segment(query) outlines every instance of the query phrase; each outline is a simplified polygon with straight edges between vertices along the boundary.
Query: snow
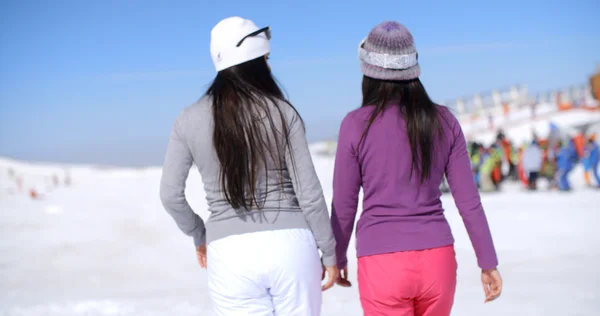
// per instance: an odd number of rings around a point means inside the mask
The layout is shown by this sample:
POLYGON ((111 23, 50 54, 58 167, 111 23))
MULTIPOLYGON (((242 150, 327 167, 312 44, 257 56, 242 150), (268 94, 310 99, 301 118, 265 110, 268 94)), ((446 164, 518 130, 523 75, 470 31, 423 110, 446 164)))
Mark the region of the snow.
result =
MULTIPOLYGON (((111 168, 94 166, 28 163, 0 157, 0 316, 35 315, 53 316, 92 315, 213 315, 207 291, 206 272, 197 265, 192 241, 181 233, 162 207, 158 197, 160 167, 138 168, 111 168), (70 186, 53 186, 54 176, 62 183, 68 174, 73 182, 70 186), (16 183, 18 177, 23 179, 20 192, 16 183), (37 199, 30 199, 31 189, 36 191, 37 199)), ((504 293, 498 301, 485 304, 476 261, 471 245, 451 195, 445 195, 442 200, 456 240, 455 246, 459 264, 457 289, 453 315, 597 315, 600 308, 600 231, 596 228, 600 220, 600 191, 584 187, 582 169, 577 169, 570 175, 575 192, 563 193, 552 191, 526 192, 517 184, 504 185, 502 192, 483 194, 482 198, 497 248, 501 272, 505 282, 504 293)), ((564 130, 587 124, 593 125, 589 130, 600 134, 600 113, 581 110, 557 112, 552 104, 538 106, 536 120, 529 121, 530 109, 513 112, 508 118, 495 117, 495 126, 502 126, 507 136, 517 144, 530 139, 532 130, 544 137, 552 121, 564 130)), ((354 286, 349 289, 336 287, 324 293, 323 315, 362 315, 357 287, 355 250, 351 246, 349 268, 354 286)), ((329 205, 331 201, 335 142, 323 142, 310 145, 315 165, 329 205)), ((204 218, 208 218, 201 179, 197 171, 192 169, 188 181, 187 194, 190 204, 204 218)), ((495 139, 495 131, 488 129, 486 117, 463 123, 464 134, 487 144, 495 139)))
MULTIPOLYGON (((0 158, 0 312, 0 316, 35 315, 53 316, 92 315, 212 315, 207 289, 207 273, 196 264, 192 241, 181 233, 162 207, 158 197, 158 186, 161 173, 160 168, 128 169, 31 164, 0 158), (9 166, 24 176, 25 187, 38 186, 42 198, 33 201, 24 193, 16 193, 14 181, 7 176, 9 166), (55 174, 61 176, 67 166, 74 181, 72 186, 48 190, 44 179, 55 174)), ((482 198, 494 237, 500 261, 500 270, 505 281, 504 292, 499 301, 484 304, 479 272, 470 242, 450 195, 443 196, 444 207, 456 239, 455 245, 459 264, 457 290, 453 315, 596 315, 600 306, 600 231, 596 228, 600 221, 599 192, 584 187, 581 169, 571 175, 576 191, 571 193, 541 192, 525 192, 515 185, 507 185, 501 193, 484 194, 482 198)), ((324 294, 323 315, 362 315, 357 289, 355 251, 349 250, 349 268, 354 286, 349 289, 336 287, 324 294)), ((202 217, 207 218, 201 179, 194 168, 188 181, 187 193, 191 205, 202 217)), ((314 161, 327 198, 331 202, 333 157, 314 155, 314 161)))

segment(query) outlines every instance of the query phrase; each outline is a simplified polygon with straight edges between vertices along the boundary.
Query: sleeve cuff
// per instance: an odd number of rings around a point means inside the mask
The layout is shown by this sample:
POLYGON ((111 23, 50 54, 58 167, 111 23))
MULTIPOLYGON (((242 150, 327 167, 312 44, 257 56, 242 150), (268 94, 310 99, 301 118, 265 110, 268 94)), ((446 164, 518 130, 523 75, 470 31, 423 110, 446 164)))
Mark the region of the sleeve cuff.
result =
POLYGON ((340 258, 337 262, 337 266, 339 270, 346 268, 348 263, 348 261, 346 257, 342 258, 340 258))
POLYGON ((498 264, 498 261, 496 260, 492 260, 494 261, 480 262, 479 263, 479 267, 483 270, 485 271, 490 270, 497 268, 498 264))
POLYGON ((327 255, 324 254, 322 258, 322 262, 324 266, 328 267, 336 265, 336 258, 335 254, 327 255))
POLYGON ((194 244, 196 247, 201 246, 206 244, 206 236, 205 229, 198 229, 194 234, 193 236, 194 244))

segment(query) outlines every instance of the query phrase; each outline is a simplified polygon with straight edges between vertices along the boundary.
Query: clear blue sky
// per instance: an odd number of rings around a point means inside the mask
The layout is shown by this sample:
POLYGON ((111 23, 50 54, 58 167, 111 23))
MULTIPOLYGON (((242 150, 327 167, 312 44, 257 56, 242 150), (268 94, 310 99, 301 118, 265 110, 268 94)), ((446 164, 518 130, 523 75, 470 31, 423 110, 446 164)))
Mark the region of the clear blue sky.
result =
POLYGON ((432 98, 441 102, 456 97, 519 83, 527 84, 532 91, 553 89, 586 82, 600 58, 600 1, 392 1, 250 1, 232 0, 224 1, 59 0, 51 1, 5 0, 0 2, 0 155, 30 160, 130 165, 160 164, 173 120, 181 109, 199 98, 215 74, 209 55, 209 36, 211 28, 222 18, 235 15, 253 19, 259 26, 270 25, 273 32, 271 62, 273 70, 306 121, 309 140, 335 137, 341 120, 347 112, 359 106, 361 76, 356 55, 359 41, 377 24, 385 20, 396 20, 406 25, 415 37, 422 70, 422 79, 432 98))

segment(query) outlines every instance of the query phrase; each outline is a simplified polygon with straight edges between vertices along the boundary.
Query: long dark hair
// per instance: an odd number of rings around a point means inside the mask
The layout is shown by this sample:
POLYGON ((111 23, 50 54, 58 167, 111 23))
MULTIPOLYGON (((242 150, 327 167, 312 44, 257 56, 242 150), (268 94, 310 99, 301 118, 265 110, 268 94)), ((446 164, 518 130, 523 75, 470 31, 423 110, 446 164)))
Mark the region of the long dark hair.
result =
POLYGON ((265 201, 257 201, 256 193, 258 177, 263 170, 267 174, 267 156, 280 165, 278 171, 282 177, 285 160, 281 150, 290 150, 288 123, 280 106, 283 100, 296 111, 288 101, 271 73, 265 57, 261 57, 220 71, 206 92, 212 99, 212 109, 214 122, 213 143, 221 166, 220 185, 229 204, 235 209, 243 208, 248 211, 253 207, 261 208, 265 201), (273 114, 279 116, 278 120, 274 120, 273 114), (282 122, 280 128, 276 121, 282 122), (278 110, 272 113, 272 107, 278 110))
POLYGON ((374 105, 375 107, 369 119, 366 127, 357 146, 359 148, 372 124, 379 114, 383 112, 386 106, 396 102, 400 107, 400 112, 405 121, 412 155, 412 165, 410 178, 415 170, 420 174, 420 184, 430 177, 435 138, 440 135, 441 126, 437 105, 430 99, 424 87, 418 78, 405 81, 385 81, 363 76, 362 87, 363 100, 362 107, 374 105))

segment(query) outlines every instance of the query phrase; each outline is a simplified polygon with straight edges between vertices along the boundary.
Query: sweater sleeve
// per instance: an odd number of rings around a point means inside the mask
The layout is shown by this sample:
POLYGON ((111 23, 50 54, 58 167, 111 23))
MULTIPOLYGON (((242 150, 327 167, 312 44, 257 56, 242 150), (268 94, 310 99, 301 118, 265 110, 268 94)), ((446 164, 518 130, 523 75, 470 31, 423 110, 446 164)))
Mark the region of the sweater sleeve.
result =
POLYGON ((338 267, 343 270, 347 265, 347 251, 354 227, 355 220, 357 213, 358 200, 361 184, 361 174, 358 159, 352 142, 354 130, 356 127, 351 124, 351 118, 348 115, 341 123, 335 161, 333 185, 333 201, 331 223, 337 244, 336 251, 338 267))
POLYGON ((454 131, 454 142, 452 146, 448 163, 446 167, 446 176, 456 205, 462 218, 477 257, 479 267, 484 270, 493 269, 498 265, 498 261, 495 250, 489 226, 481 202, 479 193, 474 181, 467 152, 465 138, 459 123, 455 120, 454 131))
POLYGON ((160 198, 163 205, 166 210, 172 217, 182 232, 189 236, 193 237, 195 246, 200 246, 206 244, 205 229, 204 222, 192 209, 188 203, 185 195, 186 181, 193 162, 191 151, 180 135, 178 121, 176 121, 172 129, 163 167, 160 186, 160 198))
POLYGON ((321 251, 323 254, 322 261, 325 266, 334 266, 336 261, 335 254, 335 240, 329 222, 329 215, 326 202, 323 193, 322 188, 314 167, 305 134, 304 127, 298 115, 294 115, 289 122, 289 134, 290 148, 286 149, 286 161, 297 199, 300 207, 321 251))

